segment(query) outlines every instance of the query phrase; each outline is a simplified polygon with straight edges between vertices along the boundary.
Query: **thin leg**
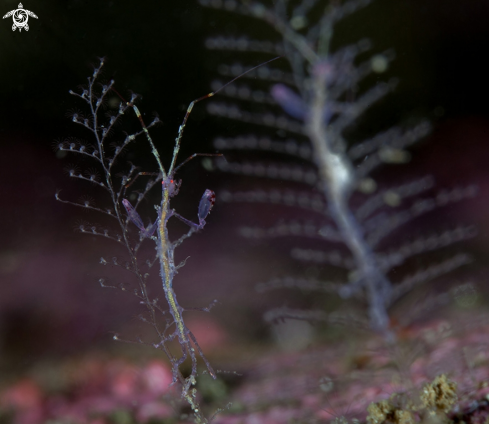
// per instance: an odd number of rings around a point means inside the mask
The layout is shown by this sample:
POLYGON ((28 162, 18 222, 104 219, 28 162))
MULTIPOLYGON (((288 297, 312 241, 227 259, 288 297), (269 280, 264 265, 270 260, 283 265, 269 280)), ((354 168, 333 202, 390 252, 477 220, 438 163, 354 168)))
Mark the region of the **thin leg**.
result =
POLYGON ((139 176, 159 176, 163 175, 161 173, 147 172, 139 172, 135 177, 129 180, 130 182, 124 186, 124 197, 126 194, 126 192, 129 187, 134 183, 139 176))
POLYGON ((205 356, 192 332, 189 330, 188 332, 190 337, 192 340, 200 356, 205 363, 208 371, 212 378, 215 379, 217 378, 215 372, 205 356))
POLYGON ((177 170, 183 166, 185 164, 194 158, 198 156, 204 156, 213 157, 211 156, 220 157, 224 155, 222 154, 212 154, 200 153, 196 153, 192 155, 180 164, 174 169, 173 174, 177 172, 177 170))
MULTIPOLYGON (((195 230, 199 230, 203 228, 205 226, 201 224, 201 225, 195 223, 183 217, 174 211, 173 212, 173 216, 174 216, 186 224, 190 227, 194 228, 195 230)), ((205 225, 205 222, 204 223, 205 225)))

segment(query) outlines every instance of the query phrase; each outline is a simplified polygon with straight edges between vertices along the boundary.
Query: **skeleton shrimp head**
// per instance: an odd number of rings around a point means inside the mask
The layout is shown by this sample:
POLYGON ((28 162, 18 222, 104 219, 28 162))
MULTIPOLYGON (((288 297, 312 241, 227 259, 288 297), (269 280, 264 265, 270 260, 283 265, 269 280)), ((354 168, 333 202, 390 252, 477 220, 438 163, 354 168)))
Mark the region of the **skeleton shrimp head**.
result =
POLYGON ((162 183, 163 190, 167 190, 169 193, 169 197, 172 197, 178 194, 181 184, 182 180, 175 180, 172 175, 169 175, 165 178, 163 178, 162 183))

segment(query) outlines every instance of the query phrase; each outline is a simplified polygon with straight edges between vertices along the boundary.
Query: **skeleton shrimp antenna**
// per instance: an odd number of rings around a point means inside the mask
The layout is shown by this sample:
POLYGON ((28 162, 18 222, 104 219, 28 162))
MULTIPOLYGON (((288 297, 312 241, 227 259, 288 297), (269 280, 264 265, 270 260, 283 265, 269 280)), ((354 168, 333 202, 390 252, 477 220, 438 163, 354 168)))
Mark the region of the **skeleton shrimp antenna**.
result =
POLYGON ((201 101, 214 96, 216 94, 235 81, 250 72, 260 67, 278 59, 282 56, 278 56, 265 62, 258 65, 244 72, 222 86, 218 89, 192 101, 188 106, 187 111, 181 124, 178 131, 178 134, 175 140, 175 145, 173 153, 172 161, 169 170, 168 175, 173 175, 175 168, 176 161, 180 147, 181 141, 186 124, 189 116, 195 104, 201 101))
POLYGON ((164 179, 167 175, 158 152, 149 133, 148 129, 143 121, 142 116, 138 108, 135 106, 134 101, 136 99, 136 95, 133 96, 130 102, 128 102, 121 96, 119 92, 112 87, 111 89, 119 96, 122 101, 126 103, 127 106, 133 109, 140 123, 148 141, 152 150, 152 152, 157 161, 159 167, 164 179))

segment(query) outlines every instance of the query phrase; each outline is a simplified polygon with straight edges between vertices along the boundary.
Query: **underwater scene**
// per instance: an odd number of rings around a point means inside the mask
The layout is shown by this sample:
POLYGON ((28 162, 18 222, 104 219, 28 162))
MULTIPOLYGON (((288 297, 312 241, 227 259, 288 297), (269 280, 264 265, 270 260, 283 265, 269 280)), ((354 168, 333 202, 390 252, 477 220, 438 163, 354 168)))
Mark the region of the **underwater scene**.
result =
POLYGON ((0 424, 327 424, 489 424, 489 240, 489 79, 483 57, 489 48, 489 5, 482 1, 360 0, 184 0, 177 2, 144 2, 76 0, 23 3, 5 0, 0 25, 0 141, 1 145, 0 276, 0 424))

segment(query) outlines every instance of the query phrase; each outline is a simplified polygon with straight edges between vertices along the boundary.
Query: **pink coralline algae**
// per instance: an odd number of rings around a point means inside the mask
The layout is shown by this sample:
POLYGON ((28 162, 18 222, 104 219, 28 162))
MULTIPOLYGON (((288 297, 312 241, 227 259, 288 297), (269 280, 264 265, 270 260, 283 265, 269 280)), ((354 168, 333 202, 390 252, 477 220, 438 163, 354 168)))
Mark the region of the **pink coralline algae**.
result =
POLYGON ((175 412, 169 402, 178 397, 171 386, 172 374, 168 365, 158 360, 154 360, 142 366, 135 366, 121 360, 105 360, 91 359, 67 366, 59 379, 65 379, 63 393, 48 396, 43 392, 40 384, 31 379, 24 379, 0 392, 0 410, 12 414, 17 424, 38 424, 51 419, 61 419, 80 424, 98 424, 106 423, 106 418, 117 411, 125 411, 142 423, 147 422, 152 419, 162 419, 174 416, 175 412))

